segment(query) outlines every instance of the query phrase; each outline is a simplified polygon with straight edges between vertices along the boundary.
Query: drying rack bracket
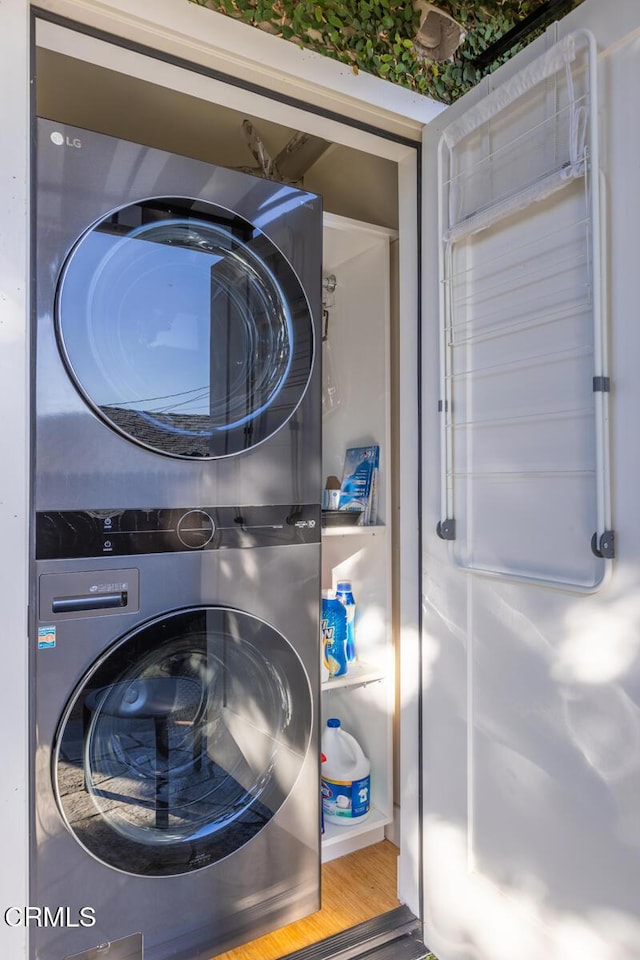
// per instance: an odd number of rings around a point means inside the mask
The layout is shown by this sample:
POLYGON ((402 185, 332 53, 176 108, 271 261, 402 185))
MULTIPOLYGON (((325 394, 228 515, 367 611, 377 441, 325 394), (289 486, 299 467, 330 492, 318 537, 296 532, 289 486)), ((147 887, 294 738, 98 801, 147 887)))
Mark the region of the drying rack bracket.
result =
POLYGON ((597 532, 594 532, 591 543, 591 548, 594 555, 600 558, 611 559, 615 558, 615 533, 612 529, 603 532, 599 539, 597 532))
POLYGON ((455 540, 456 536, 456 522, 454 518, 449 518, 438 522, 436 528, 436 532, 439 538, 443 540, 455 540))

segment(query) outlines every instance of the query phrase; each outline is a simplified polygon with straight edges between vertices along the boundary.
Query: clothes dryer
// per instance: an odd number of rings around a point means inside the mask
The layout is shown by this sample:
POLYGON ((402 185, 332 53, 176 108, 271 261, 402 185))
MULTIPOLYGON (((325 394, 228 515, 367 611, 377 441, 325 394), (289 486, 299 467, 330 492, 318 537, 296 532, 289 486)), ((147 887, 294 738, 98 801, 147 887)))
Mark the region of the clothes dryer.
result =
POLYGON ((239 511, 229 508, 124 511, 111 519, 112 539, 119 543, 119 555, 103 555, 104 521, 90 511, 40 513, 36 533, 36 600, 34 669, 32 902, 54 920, 31 929, 32 960, 124 960, 204 960, 319 908, 318 637, 319 518, 317 508, 293 514, 275 505, 239 511))
POLYGON ((321 502, 320 400, 318 358, 321 277, 322 222, 320 198, 301 189, 40 118, 37 123, 36 244, 36 457, 35 490, 37 509, 172 507, 184 504, 253 505, 321 502))

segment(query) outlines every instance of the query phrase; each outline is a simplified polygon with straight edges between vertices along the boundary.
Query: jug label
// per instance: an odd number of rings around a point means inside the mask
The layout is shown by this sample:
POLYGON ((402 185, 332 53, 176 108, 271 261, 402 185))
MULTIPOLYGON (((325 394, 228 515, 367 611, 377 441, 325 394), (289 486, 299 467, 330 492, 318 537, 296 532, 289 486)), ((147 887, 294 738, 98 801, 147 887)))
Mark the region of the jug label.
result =
POLYGON ((370 775, 364 778, 352 781, 338 781, 322 777, 322 786, 323 808, 324 815, 349 819, 354 819, 368 813, 370 806, 370 775))

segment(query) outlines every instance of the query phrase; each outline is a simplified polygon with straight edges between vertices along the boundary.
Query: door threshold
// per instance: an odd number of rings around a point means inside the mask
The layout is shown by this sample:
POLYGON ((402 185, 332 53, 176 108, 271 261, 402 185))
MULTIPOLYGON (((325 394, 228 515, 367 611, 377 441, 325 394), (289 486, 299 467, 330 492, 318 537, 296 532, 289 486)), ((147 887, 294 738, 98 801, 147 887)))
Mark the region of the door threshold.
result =
POLYGON ((356 925, 346 930, 282 957, 281 960, 353 960, 408 960, 423 960, 429 955, 429 951, 422 941, 420 922, 406 906, 400 906, 379 916, 356 925))

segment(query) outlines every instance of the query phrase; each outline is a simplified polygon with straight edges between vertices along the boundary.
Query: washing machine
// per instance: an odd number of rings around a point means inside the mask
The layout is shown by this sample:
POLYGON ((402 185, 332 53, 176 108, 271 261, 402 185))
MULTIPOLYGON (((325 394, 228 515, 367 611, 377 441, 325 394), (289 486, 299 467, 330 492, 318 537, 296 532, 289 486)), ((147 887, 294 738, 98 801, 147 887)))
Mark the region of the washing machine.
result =
POLYGON ((321 304, 322 211, 320 197, 294 187, 40 118, 37 122, 36 177, 36 459, 35 492, 37 509, 156 507, 321 502, 321 408, 318 351, 321 304))
POLYGON ((43 922, 31 927, 32 960, 203 960, 319 909, 318 634, 319 518, 276 506, 234 510, 125 510, 111 521, 120 546, 119 557, 102 555, 103 521, 91 511, 41 513, 36 548, 37 619, 34 664, 34 753, 31 903, 41 908, 43 922))

